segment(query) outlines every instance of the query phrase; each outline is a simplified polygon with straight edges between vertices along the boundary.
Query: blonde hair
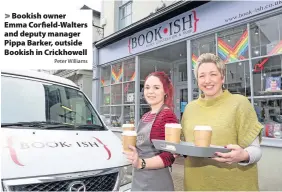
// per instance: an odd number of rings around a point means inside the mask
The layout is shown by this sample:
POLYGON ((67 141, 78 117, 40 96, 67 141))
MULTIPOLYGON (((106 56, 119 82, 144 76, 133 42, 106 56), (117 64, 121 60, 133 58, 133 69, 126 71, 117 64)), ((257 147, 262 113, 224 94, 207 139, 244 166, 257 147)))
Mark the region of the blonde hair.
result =
POLYGON ((195 78, 198 79, 198 70, 201 64, 206 63, 214 63, 221 74, 223 78, 224 77, 225 77, 226 70, 225 66, 226 67, 224 63, 217 55, 210 53, 205 53, 201 55, 200 55, 198 59, 197 60, 196 65, 194 71, 195 78))

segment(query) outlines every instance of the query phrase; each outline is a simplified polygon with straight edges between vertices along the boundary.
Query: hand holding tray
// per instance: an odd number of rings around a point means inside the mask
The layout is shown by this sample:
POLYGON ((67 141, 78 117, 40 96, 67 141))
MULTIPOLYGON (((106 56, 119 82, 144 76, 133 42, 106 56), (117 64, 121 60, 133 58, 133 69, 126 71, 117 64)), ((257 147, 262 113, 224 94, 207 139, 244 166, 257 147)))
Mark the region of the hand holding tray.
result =
POLYGON ((229 149, 223 148, 225 147, 211 145, 210 147, 198 147, 193 144, 194 143, 186 142, 182 142, 182 140, 179 144, 175 143, 166 142, 165 140, 160 140, 152 139, 153 145, 154 145, 156 149, 164 151, 166 151, 177 154, 190 156, 195 157, 215 157, 214 153, 216 152, 220 152, 225 153, 232 151, 229 149))

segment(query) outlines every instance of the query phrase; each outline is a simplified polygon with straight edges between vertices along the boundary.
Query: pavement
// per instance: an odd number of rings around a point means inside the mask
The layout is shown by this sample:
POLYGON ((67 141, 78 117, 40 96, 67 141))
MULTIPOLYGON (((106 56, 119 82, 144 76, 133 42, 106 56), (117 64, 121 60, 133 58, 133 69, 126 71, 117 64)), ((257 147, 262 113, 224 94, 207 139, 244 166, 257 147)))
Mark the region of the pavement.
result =
POLYGON ((172 167, 172 172, 171 174, 173 179, 175 191, 184 191, 184 187, 183 183, 184 177, 184 159, 183 157, 179 157, 179 159, 178 157, 172 167))

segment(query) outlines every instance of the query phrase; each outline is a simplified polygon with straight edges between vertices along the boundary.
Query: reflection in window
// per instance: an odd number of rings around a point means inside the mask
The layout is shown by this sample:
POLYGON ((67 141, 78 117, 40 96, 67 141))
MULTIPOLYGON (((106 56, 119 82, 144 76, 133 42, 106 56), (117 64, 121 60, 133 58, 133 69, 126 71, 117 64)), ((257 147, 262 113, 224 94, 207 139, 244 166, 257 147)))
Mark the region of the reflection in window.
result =
POLYGON ((111 116, 110 113, 110 107, 108 106, 106 107, 101 107, 100 110, 101 117, 104 122, 107 126, 110 126, 111 125, 110 116, 111 116))
POLYGON ((249 63, 248 61, 243 61, 245 62, 240 62, 228 64, 226 64, 226 68, 225 85, 224 83, 225 88, 229 90, 232 93, 241 94, 245 96, 251 96, 250 82, 249 63))
POLYGON ((217 41, 218 45, 218 54, 221 59, 226 63, 235 62, 239 60, 243 60, 248 58, 248 34, 247 27, 245 24, 244 26, 238 27, 222 32, 218 33, 218 37, 217 41))
POLYGON ((122 125, 122 107, 111 107, 111 126, 114 127, 121 127, 122 125))
POLYGON ((65 123, 75 125, 93 124, 102 125, 96 113, 91 105, 84 95, 78 90, 58 85, 39 82, 39 81, 15 78, 2 76, 1 79, 1 86, 2 90, 1 95, 2 102, 1 104, 2 116, 1 123, 10 123, 36 121, 49 121, 61 123, 65 123))
POLYGON ((157 68, 156 63, 157 61, 155 60, 141 57, 140 60, 140 79, 141 83, 144 82, 144 81, 149 74, 155 71, 156 71, 157 68))
POLYGON ((116 85, 112 85, 111 88, 112 89, 111 92, 111 97, 112 103, 110 104, 114 105, 117 105, 122 104, 122 84, 118 84, 116 85))
POLYGON ((106 66, 108 67, 102 67, 101 70, 101 86, 106 86, 111 84, 111 66, 106 66))
POLYGON ((124 68, 123 66, 124 72, 124 82, 130 81, 134 81, 135 79, 135 60, 133 59, 131 59, 124 62, 124 68))
POLYGON ((255 110, 257 114, 258 118, 258 119, 264 126, 263 135, 267 137, 276 138, 278 138, 282 139, 282 98, 276 97, 278 98, 273 97, 275 98, 265 98, 255 99, 254 102, 255 110))
POLYGON ((212 53, 216 54, 216 48, 215 35, 211 35, 195 40, 192 41, 192 61, 193 69, 196 64, 196 62, 199 56, 204 53, 212 53))
POLYGON ((118 83, 122 82, 123 72, 123 68, 121 62, 120 64, 116 64, 112 66, 111 74, 112 80, 112 84, 118 83))
POLYGON ((124 100, 124 104, 135 104, 135 82, 127 82, 129 83, 124 83, 123 88, 124 100))
POLYGON ((110 86, 105 86, 107 87, 102 87, 101 94, 102 94, 101 101, 102 106, 106 105, 110 105, 111 100, 110 95, 110 86))
POLYGON ((178 80, 179 82, 186 81, 187 81, 187 63, 185 59, 185 62, 180 64, 179 63, 178 72, 178 80))
POLYGON ((278 15, 273 17, 262 20, 256 22, 251 24, 251 36, 252 54, 251 52, 252 57, 255 57, 267 55, 273 55, 277 54, 282 53, 282 40, 281 36, 282 28, 281 22, 282 18, 282 15, 278 15))
POLYGON ((252 61, 253 69, 254 93, 255 96, 259 96, 278 95, 282 95, 281 87, 281 79, 282 71, 281 73, 282 61, 282 56, 274 56, 272 57, 267 57, 259 59, 253 59, 252 61))
POLYGON ((124 108, 124 112, 123 123, 128 124, 134 124, 135 122, 135 110, 134 106, 125 106, 124 108))

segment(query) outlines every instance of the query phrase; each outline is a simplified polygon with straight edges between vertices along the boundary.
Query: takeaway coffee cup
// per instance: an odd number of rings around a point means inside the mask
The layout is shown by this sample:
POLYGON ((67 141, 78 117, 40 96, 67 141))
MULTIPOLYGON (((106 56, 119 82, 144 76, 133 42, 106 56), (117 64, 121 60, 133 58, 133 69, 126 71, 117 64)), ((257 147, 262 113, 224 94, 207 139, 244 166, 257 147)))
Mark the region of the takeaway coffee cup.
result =
POLYGON ((134 124, 123 124, 122 126, 122 130, 125 131, 134 131, 135 129, 135 128, 134 124))
POLYGON ((123 141, 123 150, 127 152, 131 152, 131 148, 130 150, 129 145, 133 146, 137 146, 136 145, 137 134, 136 131, 125 131, 122 133, 123 141))
MULTIPOLYGON (((122 125, 122 129, 123 133, 125 131, 134 131, 135 129, 135 128, 134 124, 124 124, 122 125)), ((123 135, 122 137, 122 144, 123 142, 123 135)))
POLYGON ((202 147, 209 147, 211 143, 212 132, 212 128, 209 126, 195 126, 194 131, 194 142, 195 146, 202 147))
POLYGON ((174 123, 169 123, 165 124, 165 141, 175 143, 180 143, 180 139, 181 131, 182 128, 180 124, 174 123))

